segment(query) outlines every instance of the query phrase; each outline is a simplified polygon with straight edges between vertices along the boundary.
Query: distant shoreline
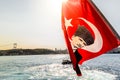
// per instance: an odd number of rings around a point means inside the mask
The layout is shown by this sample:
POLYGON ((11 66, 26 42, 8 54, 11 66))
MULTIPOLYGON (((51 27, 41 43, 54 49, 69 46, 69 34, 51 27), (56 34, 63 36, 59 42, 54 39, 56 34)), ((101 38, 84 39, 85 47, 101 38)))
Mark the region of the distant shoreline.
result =
POLYGON ((0 56, 9 56, 22 55, 42 55, 45 54, 43 55, 52 54, 67 54, 67 50, 66 49, 64 50, 58 50, 44 49, 11 49, 9 50, 0 50, 0 56))
MULTIPOLYGON (((40 48, 42 49, 16 49, 4 50, 0 50, 0 56, 11 56, 24 55, 42 55, 55 54, 68 54, 67 49, 63 50, 56 50, 46 49, 40 48)), ((113 50, 106 53, 107 54, 120 54, 120 51, 118 50, 113 50)))

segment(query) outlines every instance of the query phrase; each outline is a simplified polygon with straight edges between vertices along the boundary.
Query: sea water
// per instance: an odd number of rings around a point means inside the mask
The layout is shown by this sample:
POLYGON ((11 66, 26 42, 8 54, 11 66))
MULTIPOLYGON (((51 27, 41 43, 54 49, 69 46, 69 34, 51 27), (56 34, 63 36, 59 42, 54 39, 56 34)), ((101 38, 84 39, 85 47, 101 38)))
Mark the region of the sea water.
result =
POLYGON ((63 59, 69 59, 69 55, 67 54, 59 54, 55 55, 55 54, 53 55, 36 55, 18 56, 0 56, 0 80, 120 80, 120 54, 105 54, 96 58, 90 60, 85 62, 82 66, 80 66, 82 72, 82 76, 80 77, 76 76, 76 74, 73 69, 72 66, 73 65, 63 65, 61 64, 63 59))

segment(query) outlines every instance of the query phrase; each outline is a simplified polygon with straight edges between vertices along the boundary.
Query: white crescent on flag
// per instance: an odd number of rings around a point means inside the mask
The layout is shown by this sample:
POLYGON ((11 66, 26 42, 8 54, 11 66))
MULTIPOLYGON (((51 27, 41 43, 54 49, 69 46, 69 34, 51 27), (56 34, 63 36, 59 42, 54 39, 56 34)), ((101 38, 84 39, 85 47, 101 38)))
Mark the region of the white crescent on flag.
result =
POLYGON ((83 18, 78 18, 80 19, 84 21, 84 22, 88 24, 94 33, 95 37, 94 43, 90 45, 88 45, 82 48, 83 49, 90 52, 94 53, 99 52, 102 48, 103 44, 103 40, 101 35, 99 31, 95 26, 94 24, 93 24, 89 21, 83 18))
MULTIPOLYGON (((87 23, 94 33, 95 37, 94 43, 90 45, 87 45, 81 48, 82 49, 83 49, 90 52, 95 53, 99 52, 102 48, 103 46, 103 40, 101 35, 99 31, 95 26, 94 24, 93 24, 89 21, 83 18, 77 18, 82 20, 86 23, 87 23)), ((67 28, 72 26, 71 21, 72 19, 67 20, 65 17, 65 22, 66 30, 67 28)))

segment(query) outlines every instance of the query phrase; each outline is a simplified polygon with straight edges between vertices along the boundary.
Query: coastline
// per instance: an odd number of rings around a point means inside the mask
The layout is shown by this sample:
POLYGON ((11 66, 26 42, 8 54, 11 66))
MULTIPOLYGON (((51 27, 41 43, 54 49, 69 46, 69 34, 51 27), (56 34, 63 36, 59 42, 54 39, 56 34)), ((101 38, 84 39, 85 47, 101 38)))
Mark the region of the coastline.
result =
MULTIPOLYGON (((43 55, 54 54, 68 54, 67 49, 61 50, 62 49, 59 50, 55 49, 55 50, 43 48, 39 48, 41 49, 14 49, 4 50, 0 50, 0 56, 10 56, 23 55, 42 55, 45 54, 43 55)), ((120 54, 120 48, 116 48, 118 49, 114 49, 106 53, 107 54, 120 54)))
POLYGON ((8 56, 21 55, 42 55, 45 54, 43 55, 52 54, 67 54, 67 50, 66 49, 64 50, 54 50, 48 49, 44 49, 40 48, 42 49, 16 49, 4 50, 0 50, 0 56, 8 56))

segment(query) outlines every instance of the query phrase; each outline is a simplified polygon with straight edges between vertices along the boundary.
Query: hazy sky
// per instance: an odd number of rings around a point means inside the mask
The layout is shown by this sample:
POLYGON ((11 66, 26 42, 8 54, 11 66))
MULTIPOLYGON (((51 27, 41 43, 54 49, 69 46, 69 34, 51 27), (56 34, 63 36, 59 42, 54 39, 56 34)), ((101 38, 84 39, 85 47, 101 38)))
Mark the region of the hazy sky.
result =
MULTIPOLYGON (((63 0, 0 0, 0 49, 10 49, 13 47, 13 43, 17 43, 18 44, 18 48, 62 48, 60 49, 66 48, 62 31, 61 26, 61 1, 63 0)), ((104 14, 109 21, 117 31, 120 35, 120 0, 93 0, 100 9, 104 14)))

